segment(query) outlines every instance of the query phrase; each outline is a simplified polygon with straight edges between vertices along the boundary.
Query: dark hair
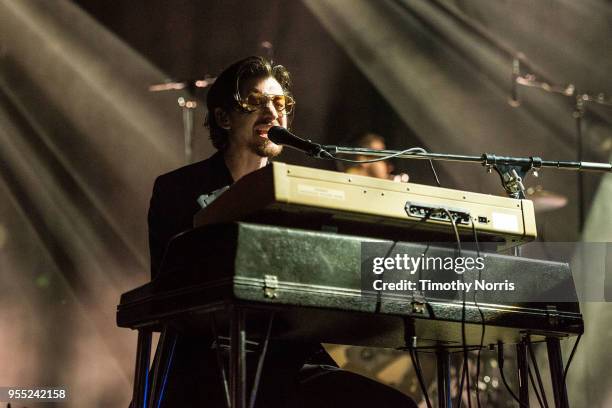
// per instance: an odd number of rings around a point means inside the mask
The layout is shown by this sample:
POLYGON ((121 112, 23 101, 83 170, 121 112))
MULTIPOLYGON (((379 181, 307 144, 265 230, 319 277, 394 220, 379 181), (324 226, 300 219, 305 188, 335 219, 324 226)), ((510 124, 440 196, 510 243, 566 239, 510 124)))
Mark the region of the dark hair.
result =
POLYGON ((383 144, 385 143, 385 139, 380 135, 375 133, 369 132, 364 133, 354 134, 352 138, 348 140, 348 144, 354 147, 369 148, 373 142, 379 141, 383 144))
POLYGON ((213 146, 219 150, 223 150, 227 147, 228 141, 227 137, 228 131, 220 126, 216 121, 215 112, 215 108, 220 108, 227 112, 231 110, 242 110, 239 104, 241 96, 240 93, 244 82, 254 78, 264 78, 273 77, 279 82, 285 94, 291 96, 291 90, 290 75, 286 68, 281 65, 274 66, 272 62, 263 57, 255 56, 251 56, 237 62, 228 67, 218 76, 208 92, 207 99, 207 114, 205 120, 205 126, 210 130, 210 136, 213 146))
MULTIPOLYGON (((340 145, 345 146, 364 148, 370 148, 373 143, 378 141, 385 145, 385 141, 384 137, 378 134, 370 132, 361 133, 355 133, 344 139, 340 143, 340 145)), ((351 168, 360 167, 362 164, 354 163, 349 163, 337 161, 336 166, 339 171, 346 171, 351 168)), ((354 159, 354 157, 346 157, 350 158, 354 159)))

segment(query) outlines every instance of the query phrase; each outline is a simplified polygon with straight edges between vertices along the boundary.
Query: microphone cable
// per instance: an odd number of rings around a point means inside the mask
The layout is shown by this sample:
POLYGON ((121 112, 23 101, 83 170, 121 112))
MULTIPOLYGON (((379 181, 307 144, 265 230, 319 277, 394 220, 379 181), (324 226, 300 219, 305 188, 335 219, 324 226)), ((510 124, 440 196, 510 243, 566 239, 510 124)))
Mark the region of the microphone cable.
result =
MULTIPOLYGON (((526 341, 529 354, 531 360, 533 364, 539 390, 541 394, 541 397, 544 408, 549 408, 546 395, 544 388, 537 360, 534 353, 532 343, 528 335, 526 341)), ((534 385, 534 389, 538 394, 538 389, 534 385)))
POLYGON ((498 351, 497 349, 498 357, 498 365, 500 373, 503 383, 507 390, 511 395, 514 400, 518 403, 520 407, 525 408, 529 407, 523 404, 512 390, 509 385, 507 381, 505 376, 503 367, 504 363, 504 347, 502 342, 498 340, 498 351))
MULTIPOLYGON (((486 328, 486 326, 484 314, 477 301, 477 293, 475 288, 474 291, 474 303, 479 313, 481 320, 481 333, 479 347, 477 351, 477 358, 476 365, 477 363, 476 380, 476 396, 477 404, 478 408, 481 408, 479 388, 480 369, 481 363, 481 352, 483 348, 486 328)), ((476 247, 477 257, 480 258, 480 249, 478 240, 477 231, 473 220, 470 216, 472 230, 474 241, 476 247)), ((482 278, 482 269, 479 269, 478 276, 479 282, 482 278)))
POLYGON ((413 366, 415 368, 415 372, 417 376, 418 381, 426 402, 427 408, 432 408, 432 406, 424 380, 422 370, 418 356, 418 351, 414 348, 410 346, 409 351, 410 355, 413 366))
MULTIPOLYGON (((466 337, 466 294, 464 289, 462 292, 462 304, 461 327, 461 332, 463 356, 463 364, 459 389, 457 406, 461 408, 464 378, 466 384, 468 403, 468 407, 472 408, 471 403, 471 391, 469 373, 469 362, 468 349, 466 337)), ((456 240, 459 259, 461 257, 462 251, 460 238, 457 226, 450 211, 445 208, 440 208, 447 216, 453 230, 456 240)), ((462 272, 461 277, 462 283, 465 283, 465 277, 462 272)), ((459 218, 457 216, 457 222, 459 222, 459 218)))
MULTIPOLYGON (((428 153, 424 148, 420 147, 412 147, 393 154, 388 155, 380 157, 373 159, 357 160, 342 158, 335 156, 323 148, 322 152, 321 152, 323 156, 321 158, 333 160, 341 162, 351 163, 355 164, 370 163, 387 160, 408 153, 428 153)), ((441 183, 431 159, 428 160, 432 174, 438 186, 441 187, 441 183)), ((365 152, 364 155, 368 155, 365 152)))
POLYGON ((574 344, 568 360, 564 370, 563 377, 563 385, 566 386, 566 377, 570 366, 582 336, 582 334, 579 334, 574 344))

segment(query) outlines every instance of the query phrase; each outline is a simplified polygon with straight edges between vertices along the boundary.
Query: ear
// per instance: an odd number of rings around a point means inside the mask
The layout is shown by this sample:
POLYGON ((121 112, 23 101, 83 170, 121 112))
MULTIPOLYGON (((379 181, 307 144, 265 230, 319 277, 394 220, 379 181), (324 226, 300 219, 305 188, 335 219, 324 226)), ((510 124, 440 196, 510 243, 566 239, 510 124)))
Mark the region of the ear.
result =
POLYGON ((215 108, 214 114, 216 123, 218 124, 218 126, 226 130, 227 130, 231 129, 230 120, 229 114, 224 110, 221 108, 215 108))

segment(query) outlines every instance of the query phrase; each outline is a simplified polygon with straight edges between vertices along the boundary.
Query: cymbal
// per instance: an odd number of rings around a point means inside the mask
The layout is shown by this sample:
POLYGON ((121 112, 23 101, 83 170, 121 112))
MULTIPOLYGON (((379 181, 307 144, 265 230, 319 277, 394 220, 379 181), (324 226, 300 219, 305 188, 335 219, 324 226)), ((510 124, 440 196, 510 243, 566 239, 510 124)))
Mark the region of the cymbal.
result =
POLYGON ((149 91, 152 92, 170 91, 186 89, 200 88, 204 88, 208 87, 214 83, 216 79, 215 77, 207 77, 204 79, 197 79, 177 80, 173 80, 169 79, 162 83, 154 84, 149 86, 149 91))
POLYGON ((540 185, 533 187, 529 187, 527 190, 527 198, 533 202, 535 211, 538 212, 546 212, 556 210, 564 207, 568 204, 568 199, 566 196, 546 190, 540 185))

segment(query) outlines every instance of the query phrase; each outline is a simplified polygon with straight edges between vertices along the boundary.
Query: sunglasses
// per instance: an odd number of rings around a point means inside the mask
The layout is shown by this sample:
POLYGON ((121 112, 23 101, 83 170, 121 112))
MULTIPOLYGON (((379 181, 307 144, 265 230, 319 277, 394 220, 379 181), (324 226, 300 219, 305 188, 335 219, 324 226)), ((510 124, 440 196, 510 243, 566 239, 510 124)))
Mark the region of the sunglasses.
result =
POLYGON ((239 102, 239 106, 246 111, 251 112, 266 108, 271 100, 275 109, 279 114, 290 115, 295 105, 294 99, 287 95, 275 95, 256 92, 252 92, 239 102))

